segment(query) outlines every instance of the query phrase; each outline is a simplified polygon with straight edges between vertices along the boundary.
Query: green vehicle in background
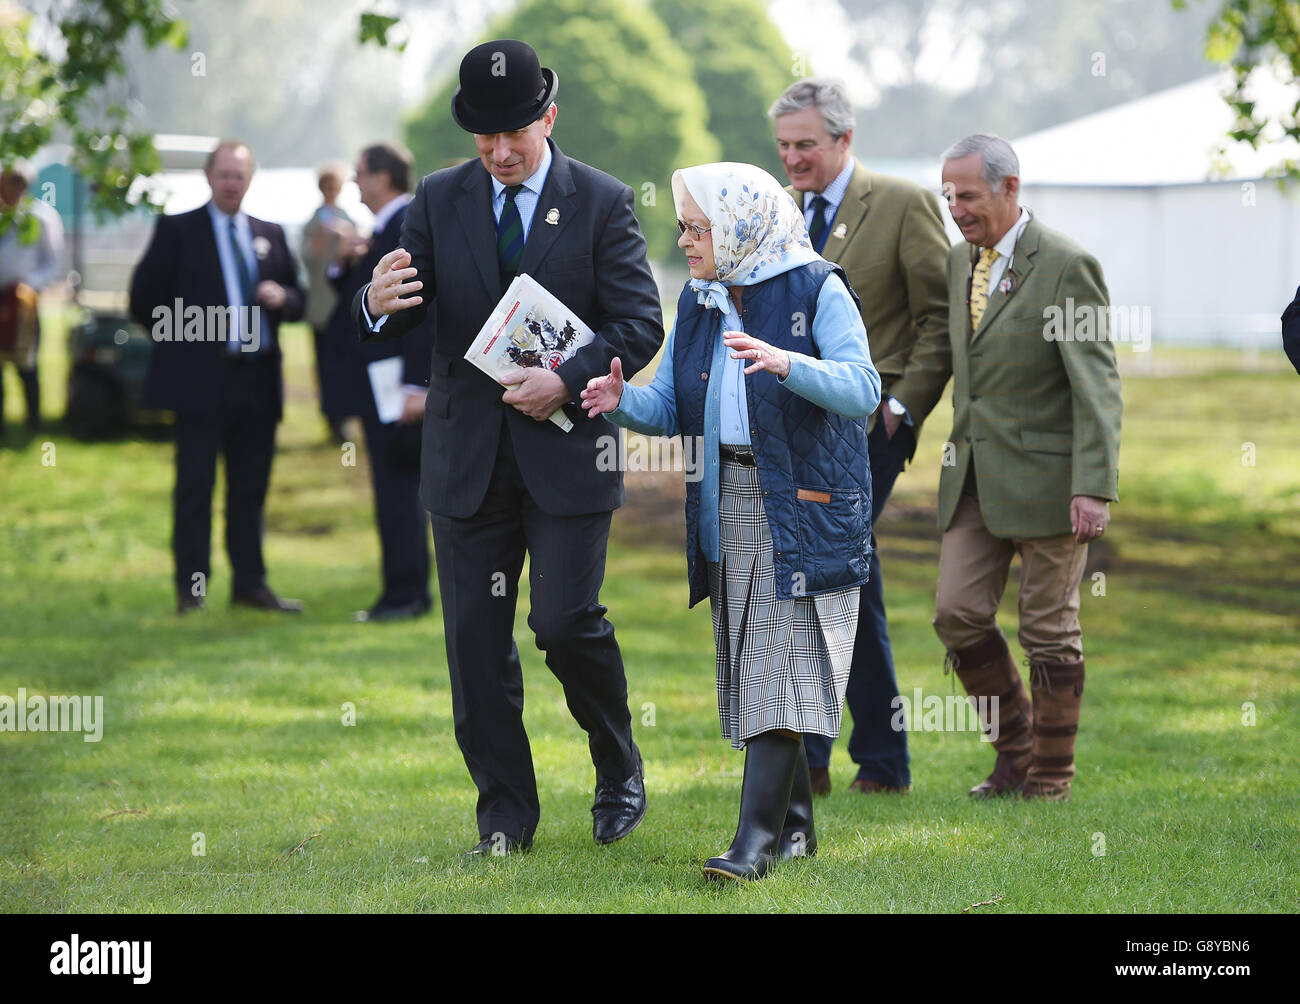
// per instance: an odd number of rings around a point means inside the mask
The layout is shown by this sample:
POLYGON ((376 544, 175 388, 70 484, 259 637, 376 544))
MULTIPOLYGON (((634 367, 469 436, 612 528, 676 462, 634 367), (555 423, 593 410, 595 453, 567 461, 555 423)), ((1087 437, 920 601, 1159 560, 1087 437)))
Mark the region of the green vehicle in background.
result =
POLYGON ((140 409, 140 399, 152 344, 148 335, 140 325, 125 314, 92 312, 69 332, 67 346, 70 367, 65 420, 68 430, 80 438, 95 439, 120 436, 137 423, 140 409))

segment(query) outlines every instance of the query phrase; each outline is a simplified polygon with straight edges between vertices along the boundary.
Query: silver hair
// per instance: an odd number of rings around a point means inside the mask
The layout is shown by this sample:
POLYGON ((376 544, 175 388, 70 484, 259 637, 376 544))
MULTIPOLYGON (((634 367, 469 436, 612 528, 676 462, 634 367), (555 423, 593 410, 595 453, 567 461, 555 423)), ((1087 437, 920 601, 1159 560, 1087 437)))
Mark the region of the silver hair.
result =
POLYGON ((1010 175, 1019 178, 1019 160, 1012 147, 1005 139, 993 134, 977 133, 967 136, 950 146, 942 155, 943 163, 978 153, 982 159, 981 175, 993 191, 1000 189, 1003 180, 1010 175))
POLYGON ((841 81, 831 78, 807 78, 790 85, 771 106, 768 111, 769 118, 775 118, 815 106, 821 114, 826 130, 833 139, 838 139, 854 129, 854 121, 852 108, 845 86, 841 81))

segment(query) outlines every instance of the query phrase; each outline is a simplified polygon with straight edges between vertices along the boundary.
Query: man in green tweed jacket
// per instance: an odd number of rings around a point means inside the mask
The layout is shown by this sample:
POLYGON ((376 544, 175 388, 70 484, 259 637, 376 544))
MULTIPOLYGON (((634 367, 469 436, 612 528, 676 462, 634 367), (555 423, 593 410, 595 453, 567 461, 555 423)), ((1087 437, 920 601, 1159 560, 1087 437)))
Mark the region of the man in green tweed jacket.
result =
MULTIPOLYGON (((873 526, 888 500, 894 482, 914 453, 922 423, 937 403, 951 374, 945 270, 949 241, 944 228, 941 203, 930 190, 912 182, 868 170, 850 154, 854 127, 852 106, 840 81, 811 77, 792 84, 770 107, 779 154, 792 184, 786 189, 803 211, 813 246, 825 259, 842 265, 859 299, 872 359, 882 379, 881 405, 868 424, 873 526)), ((858 769, 849 789, 866 794, 904 792, 911 786, 907 738, 896 717, 898 691, 888 630, 879 558, 873 534, 869 580, 863 587, 846 701, 854 722, 847 749, 858 769)), ((829 793, 832 741, 809 733, 804 737, 813 792, 829 793)))
POLYGON ((997 699, 986 725, 998 755, 994 771, 970 793, 982 797, 1017 792, 1029 797, 1063 800, 1069 797, 1084 676, 1078 594, 1089 542, 1106 532, 1109 501, 1116 501, 1122 404, 1114 348, 1108 336, 1108 294, 1098 262, 1067 237, 1041 224, 1019 205, 1019 163, 1010 145, 996 136, 975 133, 944 152, 943 183, 953 217, 967 241, 952 248, 947 263, 950 344, 952 349, 954 426, 944 454, 939 493, 939 525, 943 533, 934 627, 969 695, 997 699), (1019 639, 1030 664, 1032 704, 995 617, 1013 555, 1020 554, 1019 639))

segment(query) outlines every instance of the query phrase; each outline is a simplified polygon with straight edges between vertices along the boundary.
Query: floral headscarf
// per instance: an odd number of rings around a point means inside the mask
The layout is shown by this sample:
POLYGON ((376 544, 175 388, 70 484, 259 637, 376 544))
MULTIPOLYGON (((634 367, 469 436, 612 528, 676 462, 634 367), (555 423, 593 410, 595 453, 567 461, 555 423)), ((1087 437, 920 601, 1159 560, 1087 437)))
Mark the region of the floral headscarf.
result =
POLYGON ((753 285, 786 271, 822 259, 811 246, 803 214, 790 196, 769 173, 751 164, 725 162, 684 168, 673 173, 672 188, 677 212, 680 219, 684 194, 688 192, 712 223, 712 240, 718 275, 717 281, 691 279, 702 303, 714 301, 721 307, 728 295, 724 287, 753 285))

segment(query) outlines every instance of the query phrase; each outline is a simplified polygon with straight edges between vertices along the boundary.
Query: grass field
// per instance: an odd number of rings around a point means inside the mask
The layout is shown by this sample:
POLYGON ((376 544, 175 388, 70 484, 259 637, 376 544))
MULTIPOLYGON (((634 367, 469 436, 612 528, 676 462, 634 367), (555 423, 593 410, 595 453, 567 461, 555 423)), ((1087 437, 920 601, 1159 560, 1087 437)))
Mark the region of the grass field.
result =
MULTIPOLYGON (((1157 351, 1159 379, 1141 376, 1127 347, 1121 494, 1110 533, 1091 553, 1082 598, 1088 672, 1074 798, 1069 804, 973 803, 964 792, 990 768, 993 752, 972 733, 912 732, 913 791, 903 798, 848 795, 853 765, 837 743, 833 795, 817 802, 818 857, 790 863, 759 884, 718 887, 701 881, 702 860, 726 847, 734 828, 743 759, 718 736, 708 611, 687 611, 679 516, 661 481, 630 475, 631 505, 616 516, 604 598, 624 649, 637 740, 646 758, 650 811, 638 832, 619 844, 599 849, 589 837, 592 772, 584 741, 519 614, 517 630, 527 683, 526 717, 541 785, 542 821, 533 853, 467 869, 457 856, 474 842, 473 788, 454 742, 440 617, 390 626, 354 625, 350 614, 376 597, 378 553, 365 462, 345 468, 314 412, 304 329, 288 333, 290 399, 269 497, 267 553, 273 587, 308 604, 298 619, 230 610, 218 501, 208 610, 177 620, 170 585, 171 445, 141 440, 83 445, 51 427, 33 438, 14 431, 22 395, 8 372, 10 437, 0 449, 0 694, 103 695, 105 726, 97 744, 70 734, 0 732, 0 911, 951 912, 1014 912, 1295 911, 1300 904, 1300 615, 1300 451, 1294 445, 1300 381, 1280 357, 1247 374, 1229 353, 1157 351)), ((901 479, 879 533, 898 674, 903 692, 952 693, 931 626, 938 548, 933 499, 950 413, 946 401, 927 424, 915 466, 901 479)), ((43 350, 47 416, 61 414, 64 367, 56 317, 43 350)), ((1014 640, 1015 572, 1002 620, 1014 640)))

